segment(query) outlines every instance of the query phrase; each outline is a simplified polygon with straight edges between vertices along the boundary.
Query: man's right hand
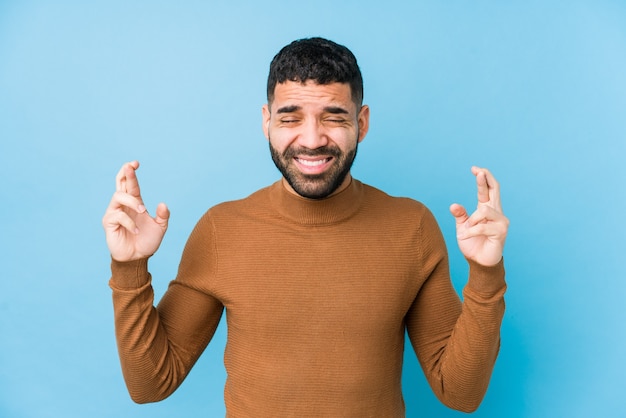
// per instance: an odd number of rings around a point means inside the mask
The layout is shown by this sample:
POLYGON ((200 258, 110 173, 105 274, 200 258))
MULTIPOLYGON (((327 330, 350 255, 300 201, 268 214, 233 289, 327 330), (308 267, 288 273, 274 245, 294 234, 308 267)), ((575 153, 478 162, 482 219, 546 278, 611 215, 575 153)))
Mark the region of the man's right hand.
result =
POLYGON ((123 165, 116 178, 116 190, 102 220, 107 244, 113 259, 123 262, 145 258, 155 253, 160 245, 167 229, 170 212, 165 204, 161 203, 157 206, 155 218, 149 215, 143 203, 138 182, 135 171, 140 167, 137 160, 123 165))

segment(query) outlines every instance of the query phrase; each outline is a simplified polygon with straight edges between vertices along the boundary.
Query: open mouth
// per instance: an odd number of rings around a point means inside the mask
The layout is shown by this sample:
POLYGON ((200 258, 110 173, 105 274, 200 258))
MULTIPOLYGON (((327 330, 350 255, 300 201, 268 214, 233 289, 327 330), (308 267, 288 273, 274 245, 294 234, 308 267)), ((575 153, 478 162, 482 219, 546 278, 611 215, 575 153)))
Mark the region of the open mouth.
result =
POLYGON ((294 161, 302 173, 311 175, 320 174, 326 171, 330 166, 333 156, 318 157, 310 157, 306 158, 302 156, 299 157, 294 157, 294 161))
POLYGON ((323 165, 330 161, 333 157, 329 157, 321 159, 310 160, 299 158, 295 158, 296 161, 300 164, 309 167, 315 167, 323 165))

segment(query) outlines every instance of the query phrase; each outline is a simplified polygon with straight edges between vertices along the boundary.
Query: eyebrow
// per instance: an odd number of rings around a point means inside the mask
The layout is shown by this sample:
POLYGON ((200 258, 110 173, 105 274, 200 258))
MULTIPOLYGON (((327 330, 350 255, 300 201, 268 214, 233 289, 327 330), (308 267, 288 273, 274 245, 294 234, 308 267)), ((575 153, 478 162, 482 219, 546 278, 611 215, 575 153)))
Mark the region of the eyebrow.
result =
MULTIPOLYGON (((324 112, 335 114, 349 114, 348 110, 338 106, 328 106, 324 108, 324 112)), ((288 113, 292 113, 301 110, 301 106, 293 105, 287 105, 276 110, 278 114, 288 113)))
POLYGON ((341 107, 335 106, 329 106, 324 108, 324 111, 328 113, 335 114, 349 114, 349 112, 345 109, 341 107))
POLYGON ((290 106, 285 106, 278 109, 277 108, 277 112, 278 114, 287 113, 292 113, 302 109, 301 108, 300 106, 292 105, 288 105, 290 106))

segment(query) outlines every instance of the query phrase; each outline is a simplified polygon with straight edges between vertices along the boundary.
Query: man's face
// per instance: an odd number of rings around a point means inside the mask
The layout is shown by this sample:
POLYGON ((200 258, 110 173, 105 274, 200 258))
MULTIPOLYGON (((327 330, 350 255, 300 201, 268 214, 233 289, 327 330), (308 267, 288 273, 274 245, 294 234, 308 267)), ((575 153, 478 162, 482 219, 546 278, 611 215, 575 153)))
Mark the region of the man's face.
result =
POLYGON ((263 127, 265 135, 269 142, 273 161, 281 172, 291 191, 307 198, 320 199, 342 190, 350 183, 350 169, 356 155, 357 145, 366 135, 369 124, 369 109, 366 105, 358 109, 352 100, 350 84, 336 83, 321 85, 311 81, 304 83, 289 81, 276 85, 273 103, 263 106, 263 127))

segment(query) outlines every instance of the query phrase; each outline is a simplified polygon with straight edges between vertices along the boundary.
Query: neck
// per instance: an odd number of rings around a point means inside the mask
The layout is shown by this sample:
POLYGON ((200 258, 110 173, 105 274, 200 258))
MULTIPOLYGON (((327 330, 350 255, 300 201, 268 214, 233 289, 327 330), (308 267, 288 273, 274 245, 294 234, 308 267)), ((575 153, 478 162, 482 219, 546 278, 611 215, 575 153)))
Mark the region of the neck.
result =
POLYGON ((271 194, 270 198, 272 202, 273 208, 281 217, 301 225, 327 225, 342 221, 353 215, 359 208, 363 199, 363 186, 358 180, 354 179, 340 192, 338 192, 324 199, 310 199, 289 191, 287 187, 287 182, 281 180, 275 183, 271 189, 271 194))

